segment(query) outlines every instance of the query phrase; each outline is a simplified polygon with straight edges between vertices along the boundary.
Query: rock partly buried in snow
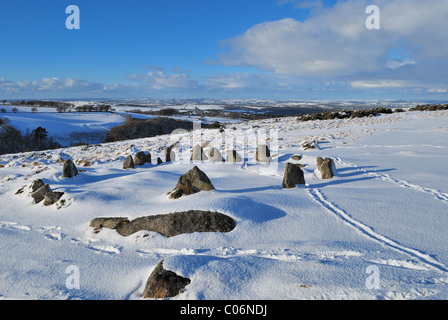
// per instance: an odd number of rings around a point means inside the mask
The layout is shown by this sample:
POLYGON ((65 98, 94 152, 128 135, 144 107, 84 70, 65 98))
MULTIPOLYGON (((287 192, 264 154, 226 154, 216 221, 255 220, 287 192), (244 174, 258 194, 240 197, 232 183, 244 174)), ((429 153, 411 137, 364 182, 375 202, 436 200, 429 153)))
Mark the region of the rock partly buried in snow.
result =
POLYGON ((137 166, 141 166, 145 164, 146 163, 151 163, 151 154, 146 154, 145 152, 141 151, 137 153, 136 154, 134 157, 134 165, 137 166))
POLYGON ((135 165, 134 161, 131 155, 128 155, 125 160, 123 164, 123 169, 127 170, 128 169, 132 169, 136 166, 135 165))
POLYGON ((163 265, 164 259, 154 268, 146 283, 143 295, 144 298, 151 298, 160 299, 174 297, 180 294, 187 285, 191 283, 190 279, 180 276, 173 272, 168 270, 164 269, 163 265))
POLYGON ((44 200, 46 194, 50 192, 51 192, 51 190, 49 186, 49 184, 45 184, 41 186, 29 195, 31 195, 31 196, 34 200, 36 204, 39 203, 44 200))
POLYGON ((199 145, 195 145, 193 148, 191 158, 190 160, 193 161, 199 161, 208 160, 208 158, 204 152, 201 146, 199 145))
POLYGON ((71 159, 68 159, 63 162, 63 168, 62 177, 67 178, 72 178, 78 175, 78 171, 75 165, 71 159))
POLYGON ((329 158, 324 159, 318 156, 317 161, 317 167, 320 172, 322 180, 323 179, 332 179, 334 176, 334 168, 335 168, 333 160, 329 158))
POLYGON ((258 162, 264 163, 268 163, 272 161, 270 151, 267 145, 263 144, 258 146, 256 152, 255 156, 255 160, 258 162))
POLYGON ((231 150, 227 152, 227 156, 226 160, 227 162, 231 162, 236 163, 241 162, 243 161, 242 157, 238 154, 236 150, 231 150))
POLYGON ((189 211, 143 217, 138 218, 127 223, 122 223, 115 228, 119 234, 126 237, 140 231, 150 231, 159 233, 167 237, 171 237, 184 234, 199 232, 230 232, 235 228, 236 224, 232 218, 226 215, 217 212, 213 212, 196 210, 191 210, 189 211))
POLYGON ((51 191, 44 194, 44 204, 45 206, 49 206, 54 204, 60 200, 60 199, 64 194, 64 192, 61 192, 51 191))
POLYGON ((283 187, 286 188, 294 188, 299 184, 303 185, 305 184, 305 180, 303 171, 301 169, 300 165, 289 163, 287 163, 285 167, 283 182, 283 187))
POLYGON ((177 184, 174 190, 169 193, 171 199, 177 199, 185 195, 190 195, 196 193, 200 191, 208 191, 215 190, 210 180, 207 175, 196 166, 189 171, 185 174, 179 177, 177 184))
POLYGON ((101 218, 96 218, 91 221, 90 223, 90 227, 94 228, 95 232, 99 232, 102 228, 115 229, 116 229, 123 224, 129 223, 129 222, 128 218, 122 217, 99 217, 101 218))
POLYGON ((303 150, 314 149, 318 148, 318 144, 316 140, 312 141, 307 141, 302 143, 302 148, 303 150))
POLYGON ((45 185, 45 184, 42 179, 37 179, 32 182, 31 187, 32 192, 34 192, 40 188, 45 185))
POLYGON ((213 147, 209 152, 209 159, 213 162, 223 162, 224 160, 224 159, 220 151, 215 147, 213 147))
POLYGON ((293 155, 291 158, 292 160, 299 161, 302 159, 301 155, 293 155))

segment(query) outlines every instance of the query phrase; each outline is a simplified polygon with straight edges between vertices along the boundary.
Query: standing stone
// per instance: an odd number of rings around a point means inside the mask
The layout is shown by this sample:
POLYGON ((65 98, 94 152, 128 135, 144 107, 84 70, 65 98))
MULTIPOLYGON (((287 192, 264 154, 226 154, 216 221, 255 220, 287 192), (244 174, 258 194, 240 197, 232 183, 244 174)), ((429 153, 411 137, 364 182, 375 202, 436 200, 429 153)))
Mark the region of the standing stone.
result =
POLYGON ((268 163, 272 161, 272 160, 269 148, 264 144, 258 146, 256 152, 255 159, 257 162, 268 163))
POLYGON ((213 147, 209 152, 209 159, 213 162, 222 162, 224 161, 223 157, 221 153, 217 148, 213 147))
POLYGON ((173 150, 172 152, 172 147, 170 146, 165 148, 165 160, 166 162, 170 162, 175 161, 175 154, 173 150))
POLYGON ((182 277, 171 271, 164 269, 163 264, 164 260, 162 260, 154 269, 147 281, 143 294, 143 298, 151 298, 160 299, 174 297, 180 294, 187 285, 191 283, 190 279, 182 277))
POLYGON ((283 182, 283 188, 295 188, 297 184, 301 184, 304 185, 305 183, 304 174, 299 165, 291 163, 287 163, 285 167, 283 182))
POLYGON ((151 155, 146 153, 142 151, 136 154, 134 158, 134 164, 135 166, 139 166, 143 165, 148 162, 151 163, 151 155))
POLYGON ((78 175, 78 171, 75 165, 71 159, 66 159, 63 164, 63 168, 62 177, 67 178, 73 178, 73 177, 78 175))
POLYGON ((195 167, 179 178, 176 186, 174 190, 170 192, 170 198, 175 199, 182 197, 184 195, 190 195, 196 193, 200 191, 209 191, 214 190, 213 186, 207 175, 196 166, 195 167))
POLYGON ((135 166, 135 164, 131 155, 127 156, 123 164, 123 169, 133 169, 135 166))
POLYGON ((243 161, 242 157, 238 154, 236 150, 232 150, 228 152, 227 153, 227 157, 226 161, 236 163, 241 162, 243 161))
POLYGON ((317 167, 321 174, 321 178, 324 179, 332 179, 334 176, 334 163, 332 159, 326 158, 324 159, 320 157, 318 157, 317 160, 317 167))
POLYGON ((192 152, 191 161, 199 161, 208 160, 208 158, 204 152, 201 146, 199 145, 195 145, 193 148, 192 152))

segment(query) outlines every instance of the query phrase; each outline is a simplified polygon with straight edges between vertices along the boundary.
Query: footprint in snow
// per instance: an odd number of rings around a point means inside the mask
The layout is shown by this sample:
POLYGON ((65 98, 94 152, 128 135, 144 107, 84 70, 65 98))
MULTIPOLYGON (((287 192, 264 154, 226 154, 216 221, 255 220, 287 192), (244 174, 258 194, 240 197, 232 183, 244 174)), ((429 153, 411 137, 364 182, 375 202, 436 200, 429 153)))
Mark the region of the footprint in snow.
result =
POLYGON ((100 240, 88 238, 73 238, 70 242, 75 243, 84 246, 88 249, 98 253, 101 253, 109 255, 113 255, 120 254, 122 250, 122 247, 118 246, 107 245, 101 244, 96 244, 94 243, 100 240))
POLYGON ((28 226, 19 224, 15 222, 0 222, 0 228, 5 228, 10 229, 21 230, 28 231, 32 230, 32 228, 28 226))
POLYGON ((66 236, 61 232, 59 232, 63 229, 59 226, 51 226, 47 227, 44 227, 39 229, 39 231, 43 233, 46 240, 61 240, 66 236))

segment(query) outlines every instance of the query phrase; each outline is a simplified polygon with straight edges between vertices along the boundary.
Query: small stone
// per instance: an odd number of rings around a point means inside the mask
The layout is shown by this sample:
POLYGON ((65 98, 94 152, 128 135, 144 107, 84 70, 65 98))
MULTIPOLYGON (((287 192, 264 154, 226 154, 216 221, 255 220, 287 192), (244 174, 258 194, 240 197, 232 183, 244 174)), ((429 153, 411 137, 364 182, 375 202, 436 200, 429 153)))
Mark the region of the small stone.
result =
POLYGON ((304 150, 313 149, 317 148, 317 143, 316 141, 312 141, 310 142, 304 142, 302 145, 302 149, 304 150))

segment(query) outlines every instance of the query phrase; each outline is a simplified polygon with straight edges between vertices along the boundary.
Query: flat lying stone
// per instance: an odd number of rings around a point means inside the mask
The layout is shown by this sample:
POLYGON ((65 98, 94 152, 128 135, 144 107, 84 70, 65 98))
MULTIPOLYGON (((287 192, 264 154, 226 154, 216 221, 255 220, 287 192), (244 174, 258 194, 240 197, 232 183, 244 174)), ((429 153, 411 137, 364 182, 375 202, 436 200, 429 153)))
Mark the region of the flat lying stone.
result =
POLYGON ((100 217, 102 218, 97 218, 93 219, 90 223, 90 227, 92 227, 96 229, 106 228, 111 229, 115 229, 122 224, 127 223, 129 222, 128 218, 122 217, 100 217))
POLYGON ((236 224, 232 218, 221 213, 195 210, 189 210, 191 211, 173 213, 171 214, 157 215, 138 218, 127 223, 120 224, 117 228, 117 232, 123 236, 129 236, 139 231, 150 231, 157 232, 167 237, 172 237, 182 234, 198 232, 230 232, 235 228, 236 224))

